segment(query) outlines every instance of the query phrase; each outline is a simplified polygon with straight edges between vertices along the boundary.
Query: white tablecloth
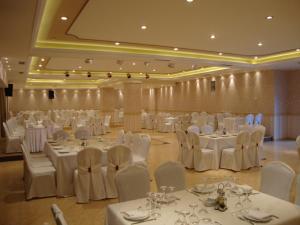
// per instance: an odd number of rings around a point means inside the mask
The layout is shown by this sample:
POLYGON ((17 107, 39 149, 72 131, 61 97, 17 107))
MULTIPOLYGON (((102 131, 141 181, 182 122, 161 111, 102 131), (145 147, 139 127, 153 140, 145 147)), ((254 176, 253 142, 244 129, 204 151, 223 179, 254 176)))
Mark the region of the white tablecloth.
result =
POLYGON ((232 136, 232 135, 224 137, 220 136, 214 138, 210 135, 205 135, 207 136, 199 136, 200 143, 200 147, 203 148, 208 148, 214 150, 215 155, 214 160, 214 169, 218 169, 219 167, 220 162, 221 158, 221 153, 223 149, 227 148, 231 148, 235 146, 237 136, 232 136))
POLYGON ((242 117, 226 117, 228 118, 224 118, 224 126, 226 130, 226 132, 234 133, 238 132, 238 128, 240 124, 241 125, 245 124, 245 119, 242 117))
POLYGON ((45 127, 41 126, 40 127, 36 127, 28 128, 25 129, 25 140, 31 152, 38 152, 43 151, 45 143, 46 143, 47 139, 47 130, 45 127))
MULTIPOLYGON (((84 147, 80 146, 80 141, 70 141, 64 143, 66 144, 61 145, 63 148, 59 150, 55 150, 51 144, 47 143, 45 145, 45 154, 49 157, 53 164, 56 169, 57 189, 57 196, 65 197, 74 195, 73 178, 74 171, 77 167, 77 153, 84 147), (59 153, 62 151, 66 151, 69 153, 59 153)), ((107 164, 107 149, 113 144, 105 142, 97 142, 96 140, 88 141, 88 147, 94 147, 99 148, 102 152, 102 164, 105 165, 107 164)))
MULTIPOLYGON (((279 219, 274 218, 270 222, 264 224, 273 225, 300 225, 300 207, 283 200, 261 193, 249 196, 251 198, 253 207, 259 207, 263 211, 270 213, 279 217, 279 219)), ((198 197, 186 191, 180 191, 174 193, 180 200, 175 204, 162 206, 161 213, 162 216, 156 220, 145 222, 148 225, 173 225, 178 217, 174 210, 190 210, 189 204, 194 203, 200 204, 200 202, 198 197)), ((122 212, 136 209, 140 206, 144 206, 146 202, 146 199, 140 199, 121 203, 112 204, 107 207, 107 225, 131 225, 132 221, 124 220, 122 212)), ((230 197, 228 200, 228 210, 224 212, 217 211, 212 208, 208 208, 208 214, 201 217, 209 218, 223 225, 249 225, 248 221, 241 221, 231 212, 236 211, 235 205, 238 199, 237 197, 230 197)))

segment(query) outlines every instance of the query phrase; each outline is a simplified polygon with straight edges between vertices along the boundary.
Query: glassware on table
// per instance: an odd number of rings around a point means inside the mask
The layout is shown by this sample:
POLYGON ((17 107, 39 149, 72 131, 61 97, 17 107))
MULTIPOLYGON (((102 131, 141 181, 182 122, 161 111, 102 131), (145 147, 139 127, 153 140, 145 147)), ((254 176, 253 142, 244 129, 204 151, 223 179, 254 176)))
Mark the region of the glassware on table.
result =
POLYGON ((161 200, 166 201, 167 201, 167 195, 166 194, 167 186, 160 186, 160 190, 162 191, 163 195, 163 199, 161 200))
POLYGON ((238 200, 235 205, 235 208, 240 209, 244 208, 243 207, 242 201, 242 197, 243 195, 242 194, 238 194, 238 200))
POLYGON ((187 216, 191 213, 187 210, 182 210, 181 212, 183 216, 183 221, 182 225, 189 225, 189 223, 187 221, 187 216))
POLYGON ((208 210, 206 209, 205 202, 207 198, 205 197, 201 197, 203 198, 199 198, 200 203, 198 212, 199 216, 203 217, 201 216, 208 214, 208 210))
POLYGON ((181 211, 175 210, 175 212, 178 216, 177 220, 175 221, 174 225, 183 225, 184 221, 183 220, 183 215, 181 211))
POLYGON ((160 203, 159 202, 161 201, 162 195, 159 193, 152 193, 152 199, 153 205, 152 216, 156 218, 160 217, 161 215, 160 211, 161 207, 160 203))
POLYGON ((197 225, 199 223, 199 219, 197 215, 195 210, 198 206, 198 204, 196 203, 192 203, 188 205, 191 207, 192 211, 192 212, 189 216, 189 220, 191 225, 197 225))

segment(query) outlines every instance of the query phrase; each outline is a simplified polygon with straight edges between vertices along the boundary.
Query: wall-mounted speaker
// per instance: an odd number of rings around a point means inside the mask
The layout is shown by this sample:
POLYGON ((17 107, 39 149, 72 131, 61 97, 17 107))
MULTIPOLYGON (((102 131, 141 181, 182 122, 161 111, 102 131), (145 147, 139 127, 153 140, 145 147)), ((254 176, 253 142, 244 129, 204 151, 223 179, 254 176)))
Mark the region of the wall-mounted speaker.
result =
POLYGON ((5 96, 9 97, 13 96, 13 84, 8 84, 8 86, 9 87, 5 88, 5 96))
POLYGON ((55 97, 55 95, 54 90, 48 90, 48 99, 54 99, 55 97))

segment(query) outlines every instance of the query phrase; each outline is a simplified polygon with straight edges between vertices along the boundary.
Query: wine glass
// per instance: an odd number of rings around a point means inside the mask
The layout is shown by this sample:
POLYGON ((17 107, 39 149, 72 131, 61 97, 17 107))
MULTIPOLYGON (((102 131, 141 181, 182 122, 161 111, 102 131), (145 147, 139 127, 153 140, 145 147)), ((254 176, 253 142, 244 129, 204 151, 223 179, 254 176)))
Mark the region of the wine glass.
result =
POLYGON ((189 225, 188 221, 187 223, 187 218, 186 218, 190 213, 190 212, 186 210, 182 210, 181 213, 182 211, 183 219, 183 223, 181 224, 185 225, 189 225))
POLYGON ((161 200, 166 201, 167 201, 166 190, 167 190, 167 186, 160 186, 160 188, 163 194, 163 199, 161 200))
POLYGON ((189 217, 190 224, 195 225, 199 223, 199 219, 197 215, 196 214, 195 210, 198 206, 198 204, 196 203, 192 203, 188 205, 191 207, 192 211, 192 213, 189 217))
POLYGON ((177 220, 175 221, 174 225, 183 225, 184 220, 183 222, 183 216, 181 212, 177 210, 175 210, 175 212, 178 216, 177 220))

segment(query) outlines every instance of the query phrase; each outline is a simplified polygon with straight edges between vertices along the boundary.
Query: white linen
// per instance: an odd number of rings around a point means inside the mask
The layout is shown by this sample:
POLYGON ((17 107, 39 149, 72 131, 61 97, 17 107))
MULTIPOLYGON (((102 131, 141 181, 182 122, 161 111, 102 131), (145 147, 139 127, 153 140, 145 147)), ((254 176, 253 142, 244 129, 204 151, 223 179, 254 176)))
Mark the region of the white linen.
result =
POLYGON ((118 171, 115 178, 116 185, 118 194, 118 198, 120 202, 128 201, 141 198, 146 197, 147 192, 151 191, 150 190, 150 176, 148 171, 146 167, 141 166, 137 165, 130 165, 125 168, 118 171))
POLYGON ((190 148, 188 141, 187 136, 185 132, 181 130, 177 130, 179 131, 176 131, 177 136, 179 145, 179 160, 185 167, 189 168, 193 168, 193 153, 194 155, 193 149, 190 148))
MULTIPOLYGON (((45 154, 49 157, 53 164, 56 169, 57 187, 57 196, 63 197, 72 196, 74 195, 74 190, 73 177, 74 171, 77 167, 77 153, 84 148, 80 145, 80 141, 72 141, 68 141, 61 144, 61 150, 55 150, 54 147, 56 147, 48 143, 45 144, 45 148, 44 150, 45 154)), ((102 153, 102 165, 106 165, 107 161, 107 148, 111 147, 112 143, 106 142, 100 142, 96 140, 88 140, 88 147, 94 147, 99 149, 102 153)))
POLYGON ((300 175, 298 174, 296 178, 296 195, 295 204, 299 206, 300 206, 300 175))
MULTIPOLYGON (((255 195, 251 196, 252 204, 255 207, 259 207, 263 211, 269 212, 279 217, 279 219, 274 219, 268 224, 277 225, 300 225, 300 208, 289 202, 261 193, 255 195)), ((168 205, 164 207, 161 207, 161 217, 153 221, 149 221, 144 224, 151 225, 173 225, 179 216, 175 212, 175 210, 189 209, 188 205, 195 202, 199 202, 196 196, 186 191, 180 191, 174 193, 180 200, 175 204, 168 205)), ((136 209, 140 206, 145 205, 147 199, 138 199, 136 200, 108 205, 107 210, 107 225, 129 225, 133 223, 125 219, 121 212, 125 212, 136 209)), ((227 202, 228 204, 229 210, 222 212, 217 211, 212 208, 206 208, 209 212, 208 217, 215 221, 217 221, 223 225, 234 225, 249 224, 242 221, 232 214, 237 198, 229 198, 227 202)))
POLYGON ((220 136, 215 137, 208 135, 210 136, 199 136, 200 142, 200 147, 203 149, 210 149, 214 150, 214 156, 212 166, 213 168, 211 169, 219 169, 219 165, 220 163, 222 150, 226 148, 231 148, 235 146, 236 140, 236 136, 233 136, 229 135, 224 137, 220 136))
POLYGON ((296 145, 298 153, 298 157, 300 158, 300 137, 299 135, 296 139, 296 145))
POLYGON ((239 125, 241 125, 245 124, 245 121, 243 117, 227 117, 223 119, 224 123, 224 127, 226 130, 226 132, 232 133, 236 133, 238 130, 239 125))
POLYGON ((46 143, 47 139, 47 129, 41 125, 37 125, 37 126, 30 128, 26 128, 25 131, 25 140, 31 152, 39 152, 43 151, 45 143, 46 143))

